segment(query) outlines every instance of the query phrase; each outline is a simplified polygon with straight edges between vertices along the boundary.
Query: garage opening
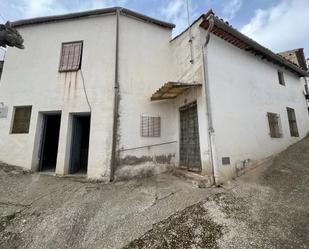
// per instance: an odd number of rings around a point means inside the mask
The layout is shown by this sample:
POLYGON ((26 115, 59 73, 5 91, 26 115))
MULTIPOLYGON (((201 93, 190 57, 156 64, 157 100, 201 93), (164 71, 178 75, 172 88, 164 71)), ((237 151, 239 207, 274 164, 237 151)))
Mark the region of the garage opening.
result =
POLYGON ((57 157, 58 151, 59 135, 61 118, 61 114, 43 114, 43 127, 41 143, 41 148, 39 168, 40 171, 49 171, 54 172, 56 167, 57 157))
POLYGON ((78 115, 73 115, 72 126, 72 135, 71 146, 70 165, 69 174, 77 174, 75 173, 83 174, 87 174, 88 158, 89 145, 90 125, 90 114, 78 115))

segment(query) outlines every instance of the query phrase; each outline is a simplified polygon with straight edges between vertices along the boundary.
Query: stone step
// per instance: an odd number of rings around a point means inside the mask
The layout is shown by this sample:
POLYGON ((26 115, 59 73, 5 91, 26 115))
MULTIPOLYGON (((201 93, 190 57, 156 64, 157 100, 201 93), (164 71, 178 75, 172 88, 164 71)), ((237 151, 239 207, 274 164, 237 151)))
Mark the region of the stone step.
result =
POLYGON ((176 168, 171 171, 171 172, 173 175, 183 179, 189 182, 195 186, 199 188, 207 188, 212 186, 212 182, 210 177, 206 175, 202 175, 197 173, 186 170, 184 169, 176 168))

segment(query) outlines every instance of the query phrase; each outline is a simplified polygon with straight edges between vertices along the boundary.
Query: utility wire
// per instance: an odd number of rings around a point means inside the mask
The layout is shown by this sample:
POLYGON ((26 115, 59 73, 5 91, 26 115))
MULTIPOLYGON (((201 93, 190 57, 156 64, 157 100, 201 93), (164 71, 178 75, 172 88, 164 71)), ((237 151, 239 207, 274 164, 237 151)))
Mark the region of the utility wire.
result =
POLYGON ((83 87, 87 103, 89 107, 90 111, 90 113, 92 109, 90 104, 86 88, 83 74, 82 69, 80 69, 81 79, 82 77, 83 87))

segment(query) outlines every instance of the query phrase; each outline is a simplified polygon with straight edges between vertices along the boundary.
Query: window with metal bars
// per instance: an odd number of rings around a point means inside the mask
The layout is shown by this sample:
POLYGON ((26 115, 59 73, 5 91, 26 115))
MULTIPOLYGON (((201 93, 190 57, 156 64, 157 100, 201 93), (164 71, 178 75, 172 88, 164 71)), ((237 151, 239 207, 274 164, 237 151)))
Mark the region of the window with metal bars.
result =
POLYGON ((280 124, 280 118, 279 114, 273 113, 267 113, 268 121, 269 125, 270 133, 269 133, 272 138, 278 138, 282 137, 281 129, 280 124))
POLYGON ((14 110, 14 115, 12 128, 11 133, 14 134, 28 133, 29 131, 30 122, 31 116, 32 106, 24 106, 20 107, 15 107, 14 110))
POLYGON ((279 84, 285 86, 285 82, 284 75, 282 71, 278 71, 278 76, 279 84))
POLYGON ((83 46, 83 42, 81 41, 75 41, 77 42, 62 43, 61 53, 59 69, 59 72, 78 71, 81 67, 81 63, 83 46))
POLYGON ((160 137, 160 117, 154 117, 142 115, 141 118, 141 136, 144 137, 160 137))
POLYGON ((295 111, 294 109, 287 107, 287 113, 289 122, 290 134, 290 135, 294 137, 298 137, 299 136, 297 124, 296 118, 295 111))

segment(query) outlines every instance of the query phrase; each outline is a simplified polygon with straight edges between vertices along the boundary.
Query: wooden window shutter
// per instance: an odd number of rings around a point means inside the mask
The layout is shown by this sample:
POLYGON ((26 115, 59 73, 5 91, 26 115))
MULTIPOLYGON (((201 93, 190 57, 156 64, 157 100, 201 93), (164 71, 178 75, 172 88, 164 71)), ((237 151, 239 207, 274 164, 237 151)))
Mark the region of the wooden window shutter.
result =
POLYGON ((291 108, 287 107, 287 113, 289 122, 290 134, 290 135, 294 137, 298 137, 299 135, 297 124, 295 112, 295 110, 291 108))
POLYGON ((13 123, 12 129, 11 133, 28 133, 29 131, 30 122, 31 116, 32 107, 30 106, 25 106, 23 107, 15 107, 13 123))
POLYGON ((59 68, 59 72, 62 72, 75 71, 79 70, 81 66, 83 42, 81 41, 78 42, 64 43, 62 45, 60 61, 59 68))
POLYGON ((278 71, 278 76, 279 84, 283 85, 284 86, 285 86, 285 82, 284 75, 282 71, 278 71))
POLYGON ((280 126, 279 119, 279 115, 275 113, 267 113, 268 121, 269 125, 270 133, 269 133, 272 138, 280 138, 282 136, 280 126))

